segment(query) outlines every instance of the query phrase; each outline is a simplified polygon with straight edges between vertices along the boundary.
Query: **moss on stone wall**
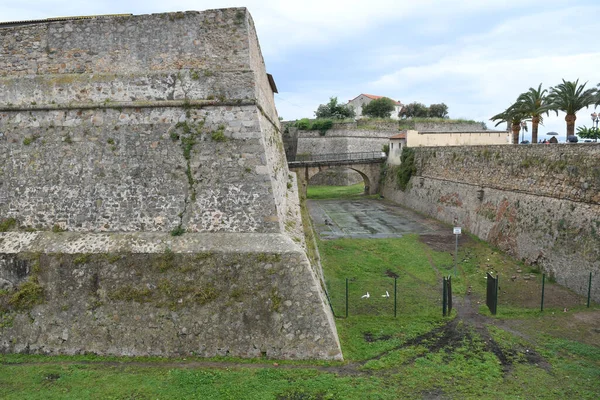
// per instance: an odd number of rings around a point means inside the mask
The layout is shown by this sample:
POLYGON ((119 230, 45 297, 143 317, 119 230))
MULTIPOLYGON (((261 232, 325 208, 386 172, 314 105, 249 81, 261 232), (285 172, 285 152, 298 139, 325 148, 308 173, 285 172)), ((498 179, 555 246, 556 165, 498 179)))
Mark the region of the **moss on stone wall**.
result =
POLYGON ((0 222, 0 232, 6 232, 16 228, 17 224, 17 222, 15 218, 5 218, 7 219, 2 219, 0 222))

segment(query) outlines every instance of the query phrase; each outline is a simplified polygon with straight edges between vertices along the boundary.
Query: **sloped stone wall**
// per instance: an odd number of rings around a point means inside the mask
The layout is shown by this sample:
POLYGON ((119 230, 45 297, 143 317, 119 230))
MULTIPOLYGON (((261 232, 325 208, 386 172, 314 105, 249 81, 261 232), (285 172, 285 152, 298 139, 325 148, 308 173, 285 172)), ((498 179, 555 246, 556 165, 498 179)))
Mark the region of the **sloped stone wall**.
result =
POLYGON ((0 280, 20 288, 20 302, 7 301, 0 294, 1 325, 0 352, 20 352, 50 354, 81 354, 181 356, 188 355, 308 359, 312 358, 341 359, 339 344, 330 329, 331 321, 320 293, 321 289, 304 253, 289 237, 279 234, 208 234, 186 235, 175 238, 159 233, 87 234, 70 232, 60 233, 0 233, 0 280))
POLYGON ((587 295, 589 273, 593 272, 592 295, 595 301, 600 301, 600 188, 600 166, 597 162, 600 151, 600 146, 583 144, 579 145, 558 145, 453 147, 449 148, 414 148, 417 171, 405 192, 397 189, 393 168, 388 171, 383 195, 387 198, 451 224, 457 219, 458 225, 516 257, 541 268, 555 277, 557 281, 583 295, 587 295))
POLYGON ((242 8, 194 12, 52 21, 15 26, 0 25, 0 95, 0 351, 62 354, 181 355, 342 359, 334 322, 319 281, 305 254, 296 181, 287 168, 276 109, 251 16, 242 8))

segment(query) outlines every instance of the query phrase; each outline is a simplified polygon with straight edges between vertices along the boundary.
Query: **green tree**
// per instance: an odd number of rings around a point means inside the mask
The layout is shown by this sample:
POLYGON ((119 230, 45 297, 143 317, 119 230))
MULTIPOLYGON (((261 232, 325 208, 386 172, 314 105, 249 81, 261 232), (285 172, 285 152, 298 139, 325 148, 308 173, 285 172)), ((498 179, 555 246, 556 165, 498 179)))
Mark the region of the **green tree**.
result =
POLYGON ((527 114, 522 111, 518 106, 518 102, 508 107, 505 111, 504 111, 491 117, 490 120, 497 121, 496 126, 502 123, 507 123, 510 125, 513 136, 512 144, 519 144, 519 134, 521 127, 521 122, 527 119, 527 114))
POLYGON ((567 127, 567 136, 574 135, 575 131, 575 127, 576 113, 582 109, 599 102, 597 89, 593 88, 585 90, 586 83, 580 85, 577 79, 575 82, 567 81, 563 79, 562 83, 550 89, 550 93, 548 96, 549 106, 558 116, 558 111, 562 111, 566 113, 565 119, 567 127))
POLYGON ((577 135, 582 138, 587 139, 594 139, 595 141, 600 138, 600 129, 594 127, 588 128, 585 126, 581 127, 577 127, 577 135))
POLYGON ((537 89, 531 88, 526 92, 520 95, 517 100, 517 107, 529 118, 531 118, 532 126, 532 143, 537 143, 538 139, 538 127, 541 122, 543 124, 542 114, 548 114, 551 109, 546 98, 547 89, 541 90, 542 84, 540 84, 537 89))
POLYGON ((367 104, 362 106, 362 114, 370 117, 377 118, 390 118, 391 114, 395 108, 396 102, 386 97, 381 97, 381 98, 374 100, 367 104))
POLYGON ((355 113, 354 109, 343 104, 338 103, 337 97, 330 97, 329 103, 319 105, 315 113, 316 118, 331 118, 336 119, 353 118, 355 117, 355 113))
POLYGON ((403 106, 399 113, 400 118, 415 118, 424 117, 422 118, 428 117, 429 113, 429 108, 423 104, 418 102, 414 102, 403 106))
POLYGON ((428 113, 428 117, 435 118, 448 118, 448 107, 445 103, 441 103, 439 104, 431 104, 429 107, 428 113))

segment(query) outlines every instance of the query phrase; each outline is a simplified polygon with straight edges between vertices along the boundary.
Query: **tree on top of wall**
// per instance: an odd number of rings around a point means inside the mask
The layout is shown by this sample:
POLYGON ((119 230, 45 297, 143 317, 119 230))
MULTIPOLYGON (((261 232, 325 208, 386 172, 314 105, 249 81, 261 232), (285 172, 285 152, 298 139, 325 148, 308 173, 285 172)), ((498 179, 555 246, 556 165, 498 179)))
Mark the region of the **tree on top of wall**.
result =
POLYGON ((575 135, 575 127, 576 113, 580 110, 594 104, 598 105, 599 101, 597 88, 592 88, 584 90, 587 83, 580 85, 577 79, 575 82, 567 81, 563 79, 562 83, 550 89, 550 93, 548 96, 549 105, 558 115, 558 111, 562 111, 567 114, 565 118, 567 129, 567 136, 575 135))
POLYGON ((390 118, 392 112, 394 111, 396 103, 393 100, 386 97, 382 97, 372 101, 362 106, 362 114, 370 117, 377 118, 390 118))
POLYGON ((348 118, 355 118, 355 112, 353 108, 343 104, 339 103, 337 97, 330 97, 329 103, 319 105, 315 113, 316 118, 320 119, 323 118, 341 119, 348 118))
POLYGON ((403 106, 399 113, 399 118, 424 118, 428 117, 429 108, 423 104, 418 102, 413 102, 403 106))
POLYGON ((491 117, 490 120, 497 121, 496 126, 502 123, 506 123, 510 124, 513 135, 513 144, 519 144, 519 134, 521 127, 521 122, 526 120, 528 117, 527 113, 526 113, 520 109, 517 103, 510 106, 504 111, 491 117))
POLYGON ((428 107, 420 102, 414 102, 403 106, 399 113, 399 118, 448 118, 448 106, 443 103, 436 104, 432 104, 428 107))
POLYGON ((448 111, 448 106, 444 103, 440 103, 438 104, 432 104, 429 106, 428 117, 435 118, 449 118, 448 111))
POLYGON ((541 82, 537 89, 530 88, 528 92, 522 93, 517 100, 517 107, 527 115, 532 120, 532 143, 537 143, 538 139, 538 127, 540 123, 543 123, 543 114, 547 114, 551 109, 546 96, 547 89, 541 90, 542 85, 541 82))

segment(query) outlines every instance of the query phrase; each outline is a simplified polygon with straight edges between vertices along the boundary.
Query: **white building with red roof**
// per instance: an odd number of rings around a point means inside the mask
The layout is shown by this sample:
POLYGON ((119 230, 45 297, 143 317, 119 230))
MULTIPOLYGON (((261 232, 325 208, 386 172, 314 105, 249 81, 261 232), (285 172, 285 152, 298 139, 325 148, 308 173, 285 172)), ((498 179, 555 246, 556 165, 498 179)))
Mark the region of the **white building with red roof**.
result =
MULTIPOLYGON (((379 96, 367 94, 361 94, 347 103, 354 109, 356 114, 356 118, 362 118, 362 106, 367 104, 374 100, 379 99, 383 97, 388 97, 386 96, 379 96)), ((391 114, 390 118, 395 119, 400 119, 398 115, 402 107, 403 106, 401 102, 392 99, 395 103, 395 110, 391 114)))

